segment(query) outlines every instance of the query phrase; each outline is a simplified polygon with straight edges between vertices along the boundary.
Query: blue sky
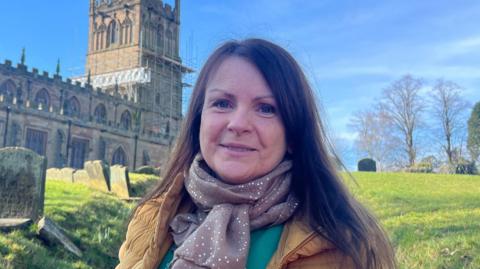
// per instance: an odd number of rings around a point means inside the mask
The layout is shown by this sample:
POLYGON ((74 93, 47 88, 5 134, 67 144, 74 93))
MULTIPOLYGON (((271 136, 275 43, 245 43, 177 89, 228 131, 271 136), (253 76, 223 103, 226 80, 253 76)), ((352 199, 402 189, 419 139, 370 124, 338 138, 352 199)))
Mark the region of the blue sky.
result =
MULTIPOLYGON (((187 64, 199 69, 207 56, 220 42, 234 38, 261 37, 273 40, 286 48, 298 59, 316 91, 332 135, 347 147, 355 136, 347 127, 350 118, 355 111, 368 108, 380 97, 381 91, 393 81, 408 73, 425 79, 427 87, 432 85, 436 79, 441 78, 454 81, 465 88, 464 96, 473 103, 480 100, 480 0, 464 1, 353 1, 329 1, 269 0, 243 1, 183 0, 181 4, 181 54, 187 64)), ((0 18, 0 60, 10 59, 18 63, 22 47, 26 47, 28 66, 54 73, 57 58, 61 58, 62 74, 65 77, 83 74, 87 44, 88 22, 88 0, 66 0, 37 1, 22 1, 4 1, 0 18)), ((347 163, 352 166, 355 156, 348 156, 347 163)), ((187 79, 195 80, 195 75, 187 79)))

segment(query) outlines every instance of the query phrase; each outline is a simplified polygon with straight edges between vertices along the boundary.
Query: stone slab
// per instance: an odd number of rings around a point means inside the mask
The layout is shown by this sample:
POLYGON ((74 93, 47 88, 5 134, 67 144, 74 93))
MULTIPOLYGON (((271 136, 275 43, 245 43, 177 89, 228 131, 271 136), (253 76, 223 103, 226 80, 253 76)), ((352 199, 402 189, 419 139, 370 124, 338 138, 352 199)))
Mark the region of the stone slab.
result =
POLYGON ((80 249, 63 233, 61 228, 53 221, 47 217, 43 217, 38 223, 37 233, 41 239, 49 244, 54 244, 61 245, 69 251, 79 257, 81 257, 82 253, 80 249))
POLYGON ((28 227, 32 222, 32 220, 27 218, 16 219, 10 218, 3 218, 5 219, 0 219, 0 231, 9 231, 13 229, 20 229, 28 227))
POLYGON ((58 180, 65 181, 71 183, 73 182, 73 175, 76 170, 72 168, 68 167, 66 167, 61 169, 57 168, 53 168, 47 169, 46 176, 47 180, 58 180))
POLYGON ((85 170, 76 170, 73 174, 73 179, 74 183, 82 183, 88 185, 90 180, 90 178, 85 170))
POLYGON ((100 160, 95 160, 93 161, 88 161, 84 163, 84 169, 87 173, 90 179, 90 183, 93 187, 93 185, 97 188, 103 190, 105 190, 105 186, 110 191, 109 169, 108 165, 102 161, 100 160))
POLYGON ((121 198, 129 198, 130 196, 130 183, 128 173, 128 168, 124 166, 119 165, 115 165, 110 167, 110 177, 111 191, 121 198))
POLYGON ((43 157, 28 149, 19 147, 8 147, 0 149, 0 218, 27 218, 35 221, 43 214, 44 204, 46 165, 46 158, 43 157))

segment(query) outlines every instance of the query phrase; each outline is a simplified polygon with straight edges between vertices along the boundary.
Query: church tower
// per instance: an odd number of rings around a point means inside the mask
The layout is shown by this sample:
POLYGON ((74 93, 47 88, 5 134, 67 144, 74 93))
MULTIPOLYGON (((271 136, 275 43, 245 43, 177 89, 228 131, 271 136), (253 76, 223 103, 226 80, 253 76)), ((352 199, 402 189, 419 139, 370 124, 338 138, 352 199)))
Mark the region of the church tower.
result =
POLYGON ((142 112, 137 116, 141 118, 141 131, 154 135, 174 137, 177 133, 181 119, 182 95, 182 74, 193 71, 182 64, 179 54, 180 8, 180 0, 176 0, 173 9, 169 4, 165 4, 160 0, 90 0, 89 21, 89 39, 85 75, 81 80, 112 94, 118 94, 136 102, 142 107, 142 112))

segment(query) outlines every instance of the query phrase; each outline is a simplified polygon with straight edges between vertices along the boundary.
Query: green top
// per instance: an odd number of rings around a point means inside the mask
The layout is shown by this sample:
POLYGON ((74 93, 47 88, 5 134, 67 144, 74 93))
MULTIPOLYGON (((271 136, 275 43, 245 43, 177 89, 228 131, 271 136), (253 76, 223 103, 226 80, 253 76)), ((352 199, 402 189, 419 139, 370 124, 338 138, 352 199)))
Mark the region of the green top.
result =
MULTIPOLYGON (((265 269, 276 250, 283 230, 283 224, 269 227, 251 232, 250 237, 250 247, 248 256, 247 260, 246 269, 265 269)), ((170 262, 172 261, 175 248, 174 243, 172 245, 164 257, 158 269, 167 269, 170 262)))

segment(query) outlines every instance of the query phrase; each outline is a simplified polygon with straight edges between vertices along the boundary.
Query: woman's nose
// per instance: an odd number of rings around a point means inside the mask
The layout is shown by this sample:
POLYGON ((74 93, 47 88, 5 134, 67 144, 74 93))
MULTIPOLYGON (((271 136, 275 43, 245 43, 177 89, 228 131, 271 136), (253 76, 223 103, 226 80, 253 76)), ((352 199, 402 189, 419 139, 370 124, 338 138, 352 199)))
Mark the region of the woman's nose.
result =
POLYGON ((248 110, 240 108, 238 108, 233 111, 230 115, 227 127, 228 130, 234 132, 238 134, 240 134, 251 131, 252 125, 250 117, 252 117, 251 116, 248 110))

